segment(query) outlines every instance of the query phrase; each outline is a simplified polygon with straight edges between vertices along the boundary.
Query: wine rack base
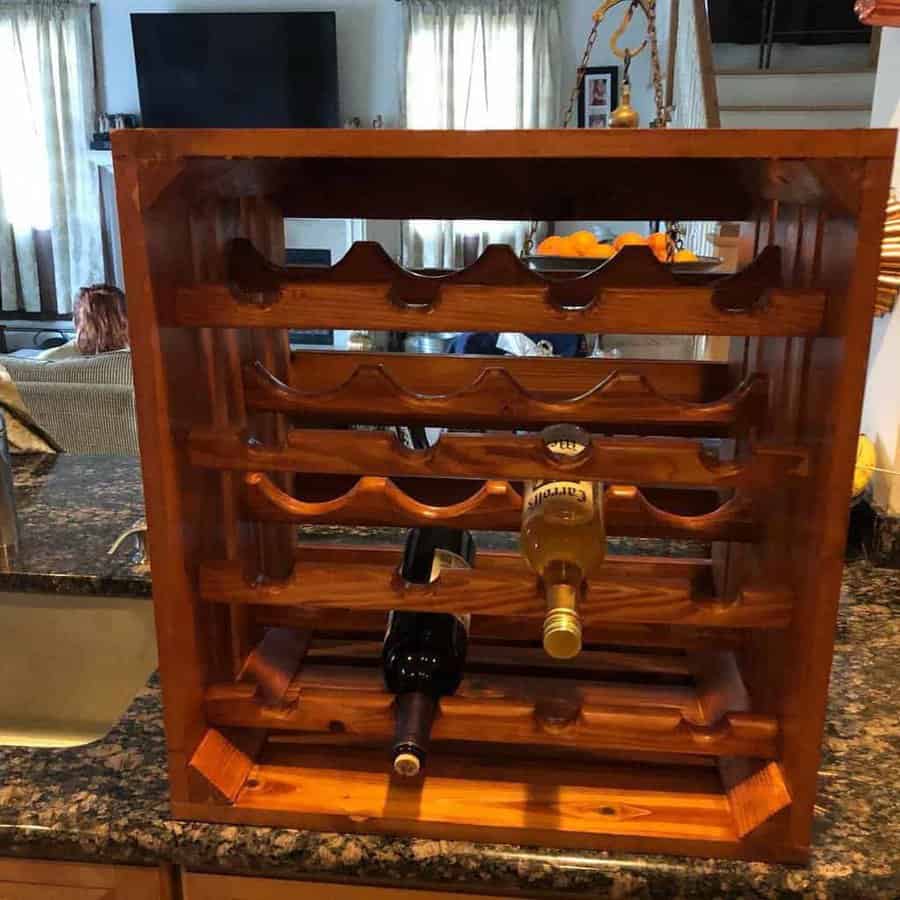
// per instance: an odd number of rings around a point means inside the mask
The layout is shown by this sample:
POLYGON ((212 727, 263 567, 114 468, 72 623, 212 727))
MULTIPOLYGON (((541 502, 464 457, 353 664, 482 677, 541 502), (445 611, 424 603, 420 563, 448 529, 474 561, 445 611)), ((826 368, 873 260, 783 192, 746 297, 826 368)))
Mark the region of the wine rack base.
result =
POLYGON ((803 862, 809 853, 853 467, 895 134, 885 131, 588 130, 491 132, 127 130, 113 135, 173 809, 175 816, 212 821, 471 840, 803 862), (739 272, 727 277, 671 271, 642 247, 630 247, 584 276, 563 278, 531 271, 509 247, 488 247, 462 271, 424 274, 399 267, 375 244, 359 244, 329 269, 285 267, 284 217, 383 219, 647 220, 672 219, 739 222, 743 259, 739 272), (590 572, 579 596, 585 649, 574 661, 549 660, 539 648, 546 603, 540 582, 518 554, 478 551, 473 568, 448 570, 428 585, 404 585, 397 547, 355 546, 344 532, 298 542, 298 528, 462 527, 475 531, 519 529, 524 480, 562 476, 601 483, 609 536, 690 541, 689 559, 665 549, 608 558, 590 572), (559 359, 291 351, 288 330, 304 328, 631 334, 722 335, 727 360, 559 359), (395 705, 378 672, 387 609, 472 613, 468 658, 460 690, 440 701, 423 778, 402 781, 388 774, 395 705), (561 463, 535 433, 548 424, 578 424, 592 435, 585 455, 561 463), (378 427, 448 425, 435 447, 411 451, 378 427))
MULTIPOLYGON (((608 762, 576 765, 537 759, 529 765, 521 760, 480 761, 467 754, 439 753, 430 761, 428 776, 414 783, 389 775, 387 755, 377 749, 339 750, 268 743, 257 763, 248 768, 246 780, 230 805, 173 803, 174 816, 221 822, 361 833, 385 833, 453 840, 471 840, 569 848, 637 850, 707 856, 758 858, 766 841, 761 835, 753 836, 766 821, 791 803, 778 763, 762 763, 731 787, 717 766, 638 766, 608 762)), ((803 862, 807 855, 803 848, 780 848, 773 857, 785 862, 803 862)))

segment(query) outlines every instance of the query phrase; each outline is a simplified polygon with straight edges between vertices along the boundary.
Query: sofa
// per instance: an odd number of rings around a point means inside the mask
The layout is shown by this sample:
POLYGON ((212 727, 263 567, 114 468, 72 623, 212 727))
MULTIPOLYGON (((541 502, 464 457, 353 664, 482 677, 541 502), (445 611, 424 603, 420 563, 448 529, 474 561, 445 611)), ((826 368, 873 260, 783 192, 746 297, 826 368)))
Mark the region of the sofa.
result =
POLYGON ((64 452, 79 454, 134 456, 139 454, 135 413, 131 357, 129 349, 90 356, 45 360, 0 354, 0 363, 5 366, 36 423, 47 432, 64 452))

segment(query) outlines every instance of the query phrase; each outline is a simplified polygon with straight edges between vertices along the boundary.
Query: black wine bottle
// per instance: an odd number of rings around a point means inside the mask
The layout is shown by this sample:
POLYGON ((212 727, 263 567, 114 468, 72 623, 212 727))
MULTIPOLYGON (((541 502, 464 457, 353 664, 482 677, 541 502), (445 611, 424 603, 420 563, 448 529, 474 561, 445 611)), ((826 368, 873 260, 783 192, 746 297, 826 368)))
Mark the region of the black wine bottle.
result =
MULTIPOLYGON (((421 770, 427 754, 431 727, 440 697, 454 693, 461 681, 467 646, 468 619, 451 614, 395 610, 390 613, 383 651, 383 668, 387 689, 396 695, 396 724, 392 755, 394 772, 406 776, 416 776, 421 770)), ((407 583, 426 584, 436 579, 442 568, 470 567, 474 558, 474 543, 469 532, 437 527, 412 529, 407 537, 400 574, 407 583)))

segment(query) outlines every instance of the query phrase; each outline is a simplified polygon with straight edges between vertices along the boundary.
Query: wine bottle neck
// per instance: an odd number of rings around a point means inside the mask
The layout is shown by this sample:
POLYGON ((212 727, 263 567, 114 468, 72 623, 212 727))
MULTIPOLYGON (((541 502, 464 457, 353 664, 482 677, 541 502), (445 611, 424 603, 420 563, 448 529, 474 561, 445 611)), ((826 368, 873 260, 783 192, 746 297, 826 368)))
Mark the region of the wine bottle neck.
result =
POLYGON ((436 699, 422 692, 408 692, 399 695, 397 699, 395 735, 393 747, 394 769, 398 774, 410 777, 419 774, 427 753, 431 729, 437 705, 436 699))
POLYGON ((543 630, 543 645, 549 656, 560 659, 570 659, 580 652, 582 644, 582 629, 580 616, 577 610, 580 587, 583 577, 581 570, 575 565, 553 562, 546 569, 544 575, 544 586, 547 610, 543 630))

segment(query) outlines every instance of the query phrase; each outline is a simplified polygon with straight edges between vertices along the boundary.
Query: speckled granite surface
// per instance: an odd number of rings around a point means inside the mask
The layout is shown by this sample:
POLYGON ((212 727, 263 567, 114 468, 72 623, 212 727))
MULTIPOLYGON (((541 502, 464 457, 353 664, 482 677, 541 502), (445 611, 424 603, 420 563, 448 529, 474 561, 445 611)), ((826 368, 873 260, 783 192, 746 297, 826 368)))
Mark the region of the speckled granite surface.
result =
MULTIPOLYGON (((432 885, 470 890, 623 898, 900 898, 900 800, 897 775, 900 756, 900 724, 895 697, 900 670, 900 573, 854 562, 846 571, 811 867, 807 868, 532 848, 174 822, 168 818, 164 741, 157 684, 153 679, 106 739, 83 748, 60 751, 0 749, 0 855, 149 864, 168 859, 198 870, 409 885, 432 885)), ((132 523, 128 517, 140 508, 117 509, 117 502, 140 501, 136 470, 118 461, 95 470, 108 500, 83 517, 75 497, 67 511, 63 484, 85 483, 88 471, 74 459, 50 470, 18 469, 23 491, 34 490, 33 510, 45 504, 60 526, 78 522, 98 546, 132 523), (107 529, 96 509, 121 517, 107 529)), ((127 564, 109 569, 83 552, 67 560, 64 548, 50 542, 45 567, 35 544, 34 566, 62 591, 70 584, 86 590, 87 583, 145 592, 147 579, 133 578, 127 564)))
POLYGON ((13 465, 20 534, 20 550, 9 571, 0 571, 0 591, 43 591, 66 594, 132 595, 147 596, 151 593, 149 575, 136 572, 132 543, 111 556, 107 552, 117 537, 144 517, 139 459, 131 457, 55 455, 14 455, 13 465))

